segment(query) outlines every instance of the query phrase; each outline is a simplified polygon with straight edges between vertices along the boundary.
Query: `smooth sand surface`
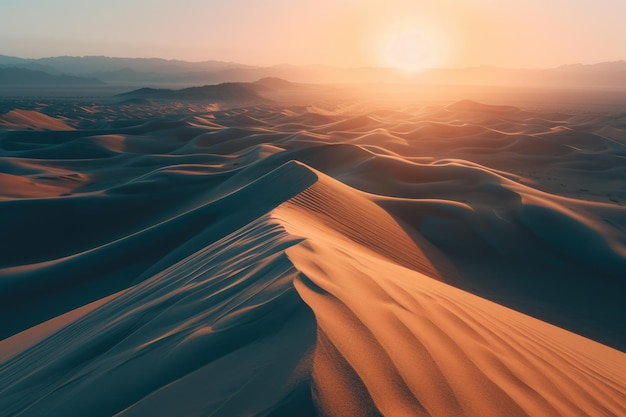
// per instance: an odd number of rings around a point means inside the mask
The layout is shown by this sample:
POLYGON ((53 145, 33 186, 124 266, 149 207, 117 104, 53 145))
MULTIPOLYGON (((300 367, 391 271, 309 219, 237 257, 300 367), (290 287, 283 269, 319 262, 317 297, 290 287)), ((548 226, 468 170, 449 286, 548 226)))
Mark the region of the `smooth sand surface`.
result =
POLYGON ((7 128, 43 130, 72 130, 72 128, 62 120, 57 118, 48 116, 40 112, 24 110, 12 110, 0 116, 0 128, 7 128))
POLYGON ((466 100, 441 105, 337 100, 305 105, 274 104, 231 109, 212 103, 55 103, 36 109, 16 109, 0 117, 0 412, 2 416, 444 416, 626 416, 626 308, 624 303, 626 268, 626 116, 618 113, 531 111, 503 105, 493 106, 466 100))

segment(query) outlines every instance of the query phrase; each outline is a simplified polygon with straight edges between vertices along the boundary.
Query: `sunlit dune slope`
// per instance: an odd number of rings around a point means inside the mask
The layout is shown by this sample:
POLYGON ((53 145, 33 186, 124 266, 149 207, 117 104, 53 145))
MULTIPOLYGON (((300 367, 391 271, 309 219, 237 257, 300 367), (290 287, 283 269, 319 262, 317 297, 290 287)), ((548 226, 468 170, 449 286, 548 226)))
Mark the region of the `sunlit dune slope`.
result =
POLYGON ((62 120, 48 116, 40 112, 23 110, 13 110, 0 116, 0 128, 15 128, 19 129, 28 128, 38 130, 72 130, 74 129, 62 120))
POLYGON ((495 415, 518 416, 557 416, 622 415, 626 410, 625 392, 626 359, 623 353, 508 309, 377 258, 355 248, 348 250, 313 240, 289 249, 289 257, 301 274, 295 286, 316 316, 318 336, 313 366, 314 391, 324 415, 366 415, 379 414, 393 416, 478 416, 495 415))
POLYGON ((363 210, 367 205, 348 198, 349 190, 344 194, 345 204, 333 204, 332 196, 346 187, 322 177, 316 184, 276 209, 274 215, 290 234, 309 237, 304 242, 286 251, 300 274, 295 287, 316 315, 318 337, 313 366, 314 392, 323 415, 453 416, 517 415, 619 415, 626 412, 626 355, 602 345, 433 280, 438 274, 428 266, 417 266, 424 274, 409 270, 391 259, 402 254, 402 259, 412 259, 402 241, 403 236, 382 218, 375 221, 363 210), (355 223, 360 225, 359 239, 345 240, 355 223), (376 232, 375 242, 367 240, 369 230, 376 232), (316 209, 321 202, 328 202, 322 210, 316 209), (380 258, 390 248, 396 252, 380 258))

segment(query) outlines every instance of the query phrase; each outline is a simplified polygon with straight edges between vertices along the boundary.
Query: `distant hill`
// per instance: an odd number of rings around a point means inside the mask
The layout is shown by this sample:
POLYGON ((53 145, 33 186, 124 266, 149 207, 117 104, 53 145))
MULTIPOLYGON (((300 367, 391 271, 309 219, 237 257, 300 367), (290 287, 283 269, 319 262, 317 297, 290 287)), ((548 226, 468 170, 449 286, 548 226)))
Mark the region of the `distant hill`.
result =
POLYGON ((626 71, 626 60, 621 60, 619 61, 605 62, 594 64, 583 64, 565 65, 557 68, 557 70, 566 71, 591 72, 621 72, 626 71))
POLYGON ((266 89, 273 90, 289 90, 302 87, 298 85, 281 78, 275 77, 266 77, 261 79, 260 79, 252 84, 258 89, 260 88, 264 90, 266 89))
POLYGON ((103 85, 104 83, 97 79, 62 74, 56 75, 41 71, 32 70, 24 68, 10 67, 0 67, 0 85, 9 86, 28 86, 35 85, 58 86, 74 86, 97 85, 103 85))
MULTIPOLYGON (((27 69, 35 71, 41 71, 49 74, 58 75, 63 74, 62 72, 54 68, 34 62, 17 62, 13 64, 9 64, 5 62, 6 63, 0 63, 0 68, 18 68, 27 69)), ((1 57, 0 58, 0 62, 2 62, 1 57)))
POLYGON ((588 89, 592 88, 611 89, 626 89, 626 70, 620 70, 612 71, 600 70, 601 66, 596 68, 585 68, 575 69, 564 67, 549 69, 515 69, 491 67, 463 68, 435 69, 424 71, 418 79, 426 84, 512 86, 564 88, 577 88, 588 89))
POLYGON ((178 90, 166 89, 143 88, 118 95, 118 97, 131 98, 139 98, 193 100, 207 100, 230 101, 252 100, 257 101, 266 99, 259 95, 256 89, 253 85, 246 83, 223 83, 216 85, 208 85, 200 87, 192 87, 178 90))

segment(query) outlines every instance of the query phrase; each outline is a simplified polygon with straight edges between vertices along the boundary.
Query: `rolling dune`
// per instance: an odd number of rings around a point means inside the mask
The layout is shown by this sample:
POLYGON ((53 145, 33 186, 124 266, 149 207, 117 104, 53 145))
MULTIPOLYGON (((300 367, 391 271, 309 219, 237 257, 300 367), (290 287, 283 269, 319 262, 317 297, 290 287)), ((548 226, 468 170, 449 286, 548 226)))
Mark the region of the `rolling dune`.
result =
POLYGON ((60 119, 48 116, 40 112, 24 110, 13 110, 3 114, 0 118, 0 128, 7 128, 43 130, 71 130, 74 129, 60 119))
POLYGON ((307 106, 272 103, 240 108, 195 102, 75 103, 65 101, 0 115, 0 315, 0 415, 13 416, 172 416, 621 416, 626 414, 626 308, 623 300, 626 281, 626 116, 616 113, 533 112, 510 106, 492 106, 466 100, 444 105, 383 104, 370 102, 325 102, 307 106))

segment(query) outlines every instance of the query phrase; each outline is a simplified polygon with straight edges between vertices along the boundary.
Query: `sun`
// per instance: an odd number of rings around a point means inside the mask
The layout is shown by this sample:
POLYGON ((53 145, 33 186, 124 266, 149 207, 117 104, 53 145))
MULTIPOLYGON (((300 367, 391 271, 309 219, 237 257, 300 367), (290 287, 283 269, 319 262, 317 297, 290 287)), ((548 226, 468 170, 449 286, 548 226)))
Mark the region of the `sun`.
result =
POLYGON ((385 50, 385 60, 388 65, 395 68, 411 71, 419 70, 428 67, 434 63, 436 55, 436 51, 433 42, 424 34, 416 30, 407 30, 396 33, 389 37, 385 50))
POLYGON ((386 23, 381 16, 381 23, 377 31, 376 40, 378 55, 378 62, 383 65, 405 71, 412 72, 445 65, 449 58, 449 34, 438 19, 410 14, 402 17, 386 17, 386 23))

